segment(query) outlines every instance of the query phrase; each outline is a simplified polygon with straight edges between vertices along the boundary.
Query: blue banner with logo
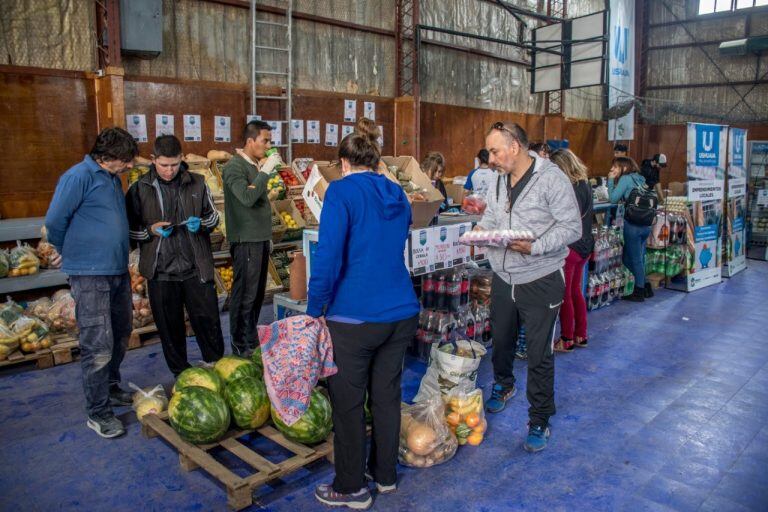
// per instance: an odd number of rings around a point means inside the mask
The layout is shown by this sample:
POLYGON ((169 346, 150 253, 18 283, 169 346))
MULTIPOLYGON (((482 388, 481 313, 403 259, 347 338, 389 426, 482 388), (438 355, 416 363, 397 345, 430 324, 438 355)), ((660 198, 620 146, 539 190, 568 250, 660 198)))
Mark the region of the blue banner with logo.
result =
MULTIPOLYGON (((635 0, 610 0, 609 37, 609 71, 608 104, 609 108, 634 100, 635 72, 635 0)), ((608 123, 608 141, 629 140, 634 139, 634 107, 623 116, 616 119, 610 119, 608 123)))
POLYGON ((695 158, 695 165, 703 167, 717 167, 719 163, 720 141, 720 132, 723 127, 718 125, 695 124, 696 135, 695 158))

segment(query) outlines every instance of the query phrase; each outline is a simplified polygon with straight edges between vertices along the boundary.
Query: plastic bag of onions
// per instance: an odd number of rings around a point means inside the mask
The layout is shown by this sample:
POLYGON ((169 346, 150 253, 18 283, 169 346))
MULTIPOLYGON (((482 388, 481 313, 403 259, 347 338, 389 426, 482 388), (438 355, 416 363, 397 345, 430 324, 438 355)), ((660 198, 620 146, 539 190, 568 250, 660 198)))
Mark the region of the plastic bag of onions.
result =
POLYGON ((441 396, 437 395, 427 400, 409 406, 405 404, 401 410, 401 420, 399 454, 399 462, 406 466, 418 468, 430 467, 450 460, 455 454, 458 444, 456 436, 449 430, 445 417, 445 407, 441 396))

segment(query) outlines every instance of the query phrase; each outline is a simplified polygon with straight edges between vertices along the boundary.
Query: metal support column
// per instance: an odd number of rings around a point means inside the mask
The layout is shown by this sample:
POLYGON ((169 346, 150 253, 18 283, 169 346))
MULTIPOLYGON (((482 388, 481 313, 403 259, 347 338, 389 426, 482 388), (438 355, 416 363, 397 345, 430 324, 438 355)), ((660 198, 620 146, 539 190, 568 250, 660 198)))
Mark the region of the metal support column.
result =
POLYGON ((420 102, 419 79, 419 50, 420 45, 419 22, 419 0, 398 0, 396 11, 397 20, 396 27, 396 54, 397 66, 396 71, 397 93, 399 97, 409 96, 413 98, 413 118, 411 127, 413 140, 414 156, 419 157, 420 102))

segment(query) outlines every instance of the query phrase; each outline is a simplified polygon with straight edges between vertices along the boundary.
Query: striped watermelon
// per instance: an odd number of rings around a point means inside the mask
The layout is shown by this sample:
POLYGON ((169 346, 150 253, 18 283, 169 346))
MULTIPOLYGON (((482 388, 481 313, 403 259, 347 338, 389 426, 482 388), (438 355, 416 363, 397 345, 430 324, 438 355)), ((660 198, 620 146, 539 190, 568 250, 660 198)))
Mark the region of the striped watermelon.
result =
POLYGON ((238 427, 245 429, 253 429, 261 427, 270 417, 270 403, 265 384, 259 379, 252 377, 243 377, 230 382, 225 386, 224 397, 231 410, 233 418, 238 427))
POLYGON ((178 377, 172 391, 175 395, 177 391, 186 387, 195 386, 203 387, 211 390, 219 394, 223 393, 224 383, 216 372, 208 369, 196 367, 191 367, 181 372, 178 377))
POLYGON ((272 407, 271 410, 271 416, 274 423, 277 428, 287 438, 298 443, 309 444, 319 443, 327 438, 332 428, 331 407, 330 403, 326 396, 316 389, 312 392, 310 404, 307 410, 297 422, 290 426, 282 422, 272 407))
POLYGON ((230 412, 224 399, 220 394, 209 389, 197 386, 190 386, 176 391, 169 402, 168 411, 171 426, 176 430, 183 439, 196 444, 201 444, 214 442, 221 438, 228 430, 230 423, 230 412))
POLYGON ((262 370, 250 360, 234 355, 228 355, 223 357, 215 363, 214 368, 215 372, 221 377, 225 384, 237 379, 248 376, 258 378, 262 377, 262 370))
POLYGON ((251 357, 252 363, 256 364, 261 370, 263 374, 263 368, 262 351, 260 346, 254 350, 254 351, 251 357))

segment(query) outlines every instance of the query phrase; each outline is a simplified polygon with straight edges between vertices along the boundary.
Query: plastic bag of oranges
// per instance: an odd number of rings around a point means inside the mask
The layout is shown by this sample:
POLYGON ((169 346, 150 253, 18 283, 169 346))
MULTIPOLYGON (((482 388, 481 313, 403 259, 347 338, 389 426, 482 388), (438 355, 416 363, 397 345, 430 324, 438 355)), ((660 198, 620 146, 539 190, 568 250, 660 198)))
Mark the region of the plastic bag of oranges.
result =
POLYGON ((459 446, 467 444, 476 446, 483 442, 487 429, 487 423, 484 412, 482 390, 474 387, 470 382, 464 382, 450 390, 445 398, 446 404, 446 421, 452 432, 457 436, 459 446))

